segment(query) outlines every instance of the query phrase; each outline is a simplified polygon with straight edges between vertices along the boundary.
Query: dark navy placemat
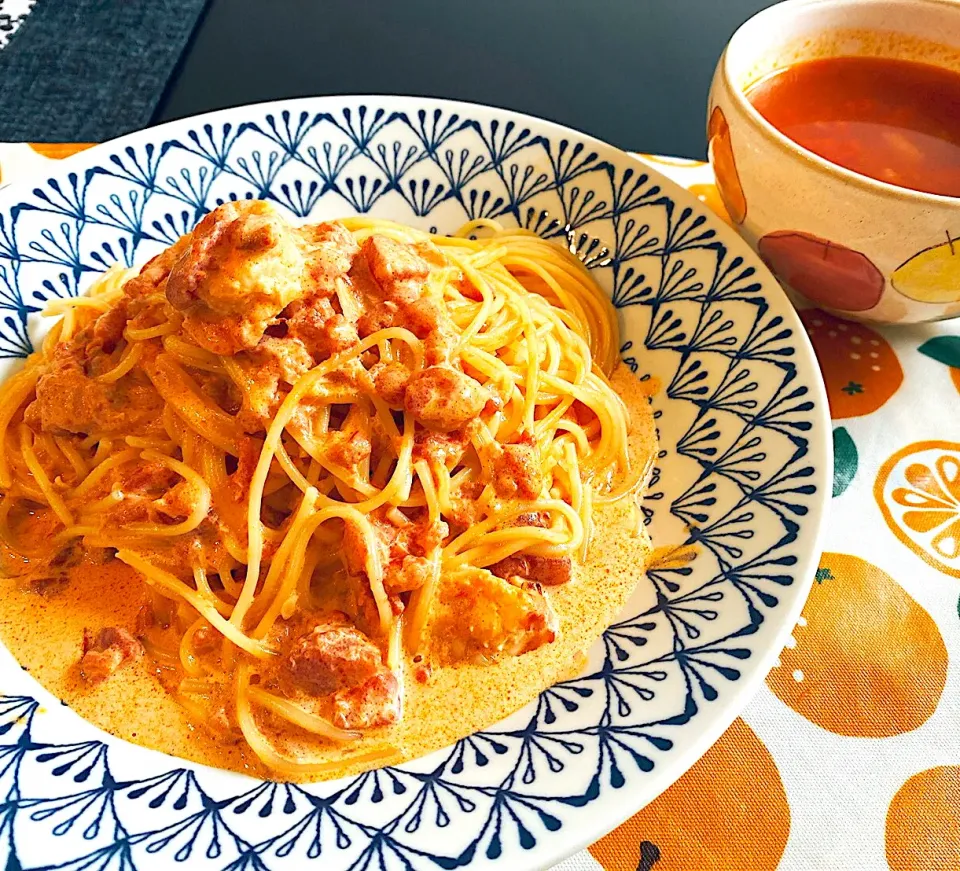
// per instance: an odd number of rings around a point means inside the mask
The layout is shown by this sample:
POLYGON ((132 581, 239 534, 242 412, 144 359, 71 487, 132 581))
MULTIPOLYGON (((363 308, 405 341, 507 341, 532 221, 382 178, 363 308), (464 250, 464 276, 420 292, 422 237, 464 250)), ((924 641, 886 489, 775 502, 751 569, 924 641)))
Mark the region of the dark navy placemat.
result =
POLYGON ((39 0, 0 54, 0 141, 103 141, 147 125, 170 77, 199 20, 208 0, 39 0))

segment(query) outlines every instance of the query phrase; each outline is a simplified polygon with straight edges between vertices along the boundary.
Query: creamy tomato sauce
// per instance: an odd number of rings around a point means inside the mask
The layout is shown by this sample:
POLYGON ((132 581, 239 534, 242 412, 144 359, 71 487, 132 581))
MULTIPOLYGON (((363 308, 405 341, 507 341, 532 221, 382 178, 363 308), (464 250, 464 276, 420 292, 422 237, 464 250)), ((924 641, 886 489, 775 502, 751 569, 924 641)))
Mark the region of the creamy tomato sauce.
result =
MULTIPOLYGON (((403 659, 404 712, 400 723, 371 731, 347 746, 330 745, 321 758, 346 760, 327 778, 419 757, 499 721, 536 697, 544 688, 576 674, 584 665, 584 654, 602 628, 610 624, 639 585, 652 548, 631 499, 595 508, 595 531, 586 564, 574 567, 574 580, 546 591, 560 621, 557 640, 521 656, 505 656, 494 664, 445 666, 432 661, 427 649, 419 662, 403 659), (390 755, 359 766, 350 762, 352 756, 382 749, 390 755)), ((83 630, 115 625, 136 633, 138 612, 151 594, 133 569, 116 560, 102 565, 83 565, 70 570, 67 583, 32 589, 14 576, 0 581, 0 638, 38 681, 90 722, 121 738, 177 757, 262 777, 273 777, 238 735, 215 734, 165 690, 184 678, 176 664, 151 657, 150 652, 101 683, 84 682, 78 673, 83 630)), ((621 364, 611 382, 626 402, 631 414, 630 453, 636 463, 649 465, 653 461, 656 439, 646 388, 621 364)), ((287 754, 317 758, 317 739, 265 712, 258 712, 258 724, 287 754)), ((9 573, 17 570, 8 554, 5 567, 9 573)), ((638 610, 654 605, 652 592, 638 610)))

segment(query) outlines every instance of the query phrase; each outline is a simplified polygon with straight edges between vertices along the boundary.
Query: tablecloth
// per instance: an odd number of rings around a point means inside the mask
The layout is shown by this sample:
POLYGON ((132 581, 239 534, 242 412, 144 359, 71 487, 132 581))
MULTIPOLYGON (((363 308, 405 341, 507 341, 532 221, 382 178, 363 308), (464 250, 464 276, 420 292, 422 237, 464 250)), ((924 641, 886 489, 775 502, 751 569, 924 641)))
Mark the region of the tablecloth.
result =
MULTIPOLYGON (((826 543, 809 600, 787 646, 755 699, 704 757, 659 798, 606 837, 557 866, 553 871, 813 871, 873 871, 941 871, 960 868, 960 413, 960 330, 954 322, 886 329, 855 324, 809 308, 800 313, 824 373, 834 425, 835 480, 826 543)), ((86 146, 0 144, 0 183, 44 170, 45 162, 68 155, 86 146)), ((645 155, 640 157, 683 185, 726 218, 707 164, 645 155)))

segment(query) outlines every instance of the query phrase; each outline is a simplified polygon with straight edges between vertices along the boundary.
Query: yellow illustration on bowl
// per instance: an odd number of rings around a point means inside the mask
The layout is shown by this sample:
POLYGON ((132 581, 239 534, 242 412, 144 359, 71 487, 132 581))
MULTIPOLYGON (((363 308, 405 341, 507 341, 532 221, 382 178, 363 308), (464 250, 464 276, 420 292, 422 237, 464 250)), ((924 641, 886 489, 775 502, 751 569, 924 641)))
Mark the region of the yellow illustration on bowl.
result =
POLYGON ((954 238, 947 232, 946 237, 947 241, 927 248, 915 254, 898 267, 891 276, 891 284, 901 294, 913 300, 926 303, 945 304, 960 300, 960 238, 954 238))

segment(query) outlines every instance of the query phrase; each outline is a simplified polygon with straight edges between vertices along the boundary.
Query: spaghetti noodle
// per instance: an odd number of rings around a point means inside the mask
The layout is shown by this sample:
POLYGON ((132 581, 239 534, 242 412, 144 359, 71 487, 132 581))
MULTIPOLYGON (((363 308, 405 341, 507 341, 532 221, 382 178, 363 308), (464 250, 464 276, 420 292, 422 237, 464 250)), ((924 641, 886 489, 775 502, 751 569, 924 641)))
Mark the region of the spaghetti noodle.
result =
MULTIPOLYGON (((112 268, 83 297, 52 302, 45 313, 60 316, 37 351, 0 391, 0 539, 25 558, 32 578, 84 561, 117 559, 134 569, 152 594, 136 630, 143 648, 167 671, 167 684, 190 711, 241 735, 265 764, 288 776, 328 771, 328 761, 283 749, 278 723, 321 745, 347 746, 365 731, 388 727, 402 716, 402 662, 496 662, 555 641, 558 628, 550 593, 588 553, 595 505, 637 495, 647 475, 647 462, 630 462, 627 407, 608 382, 618 357, 615 317, 605 296, 576 257, 529 232, 477 219, 447 238, 367 217, 294 229, 263 203, 227 203, 138 273, 112 268)), ((79 663, 126 661, 108 636, 79 663)), ((356 758, 387 758, 394 754, 386 740, 356 758)))

